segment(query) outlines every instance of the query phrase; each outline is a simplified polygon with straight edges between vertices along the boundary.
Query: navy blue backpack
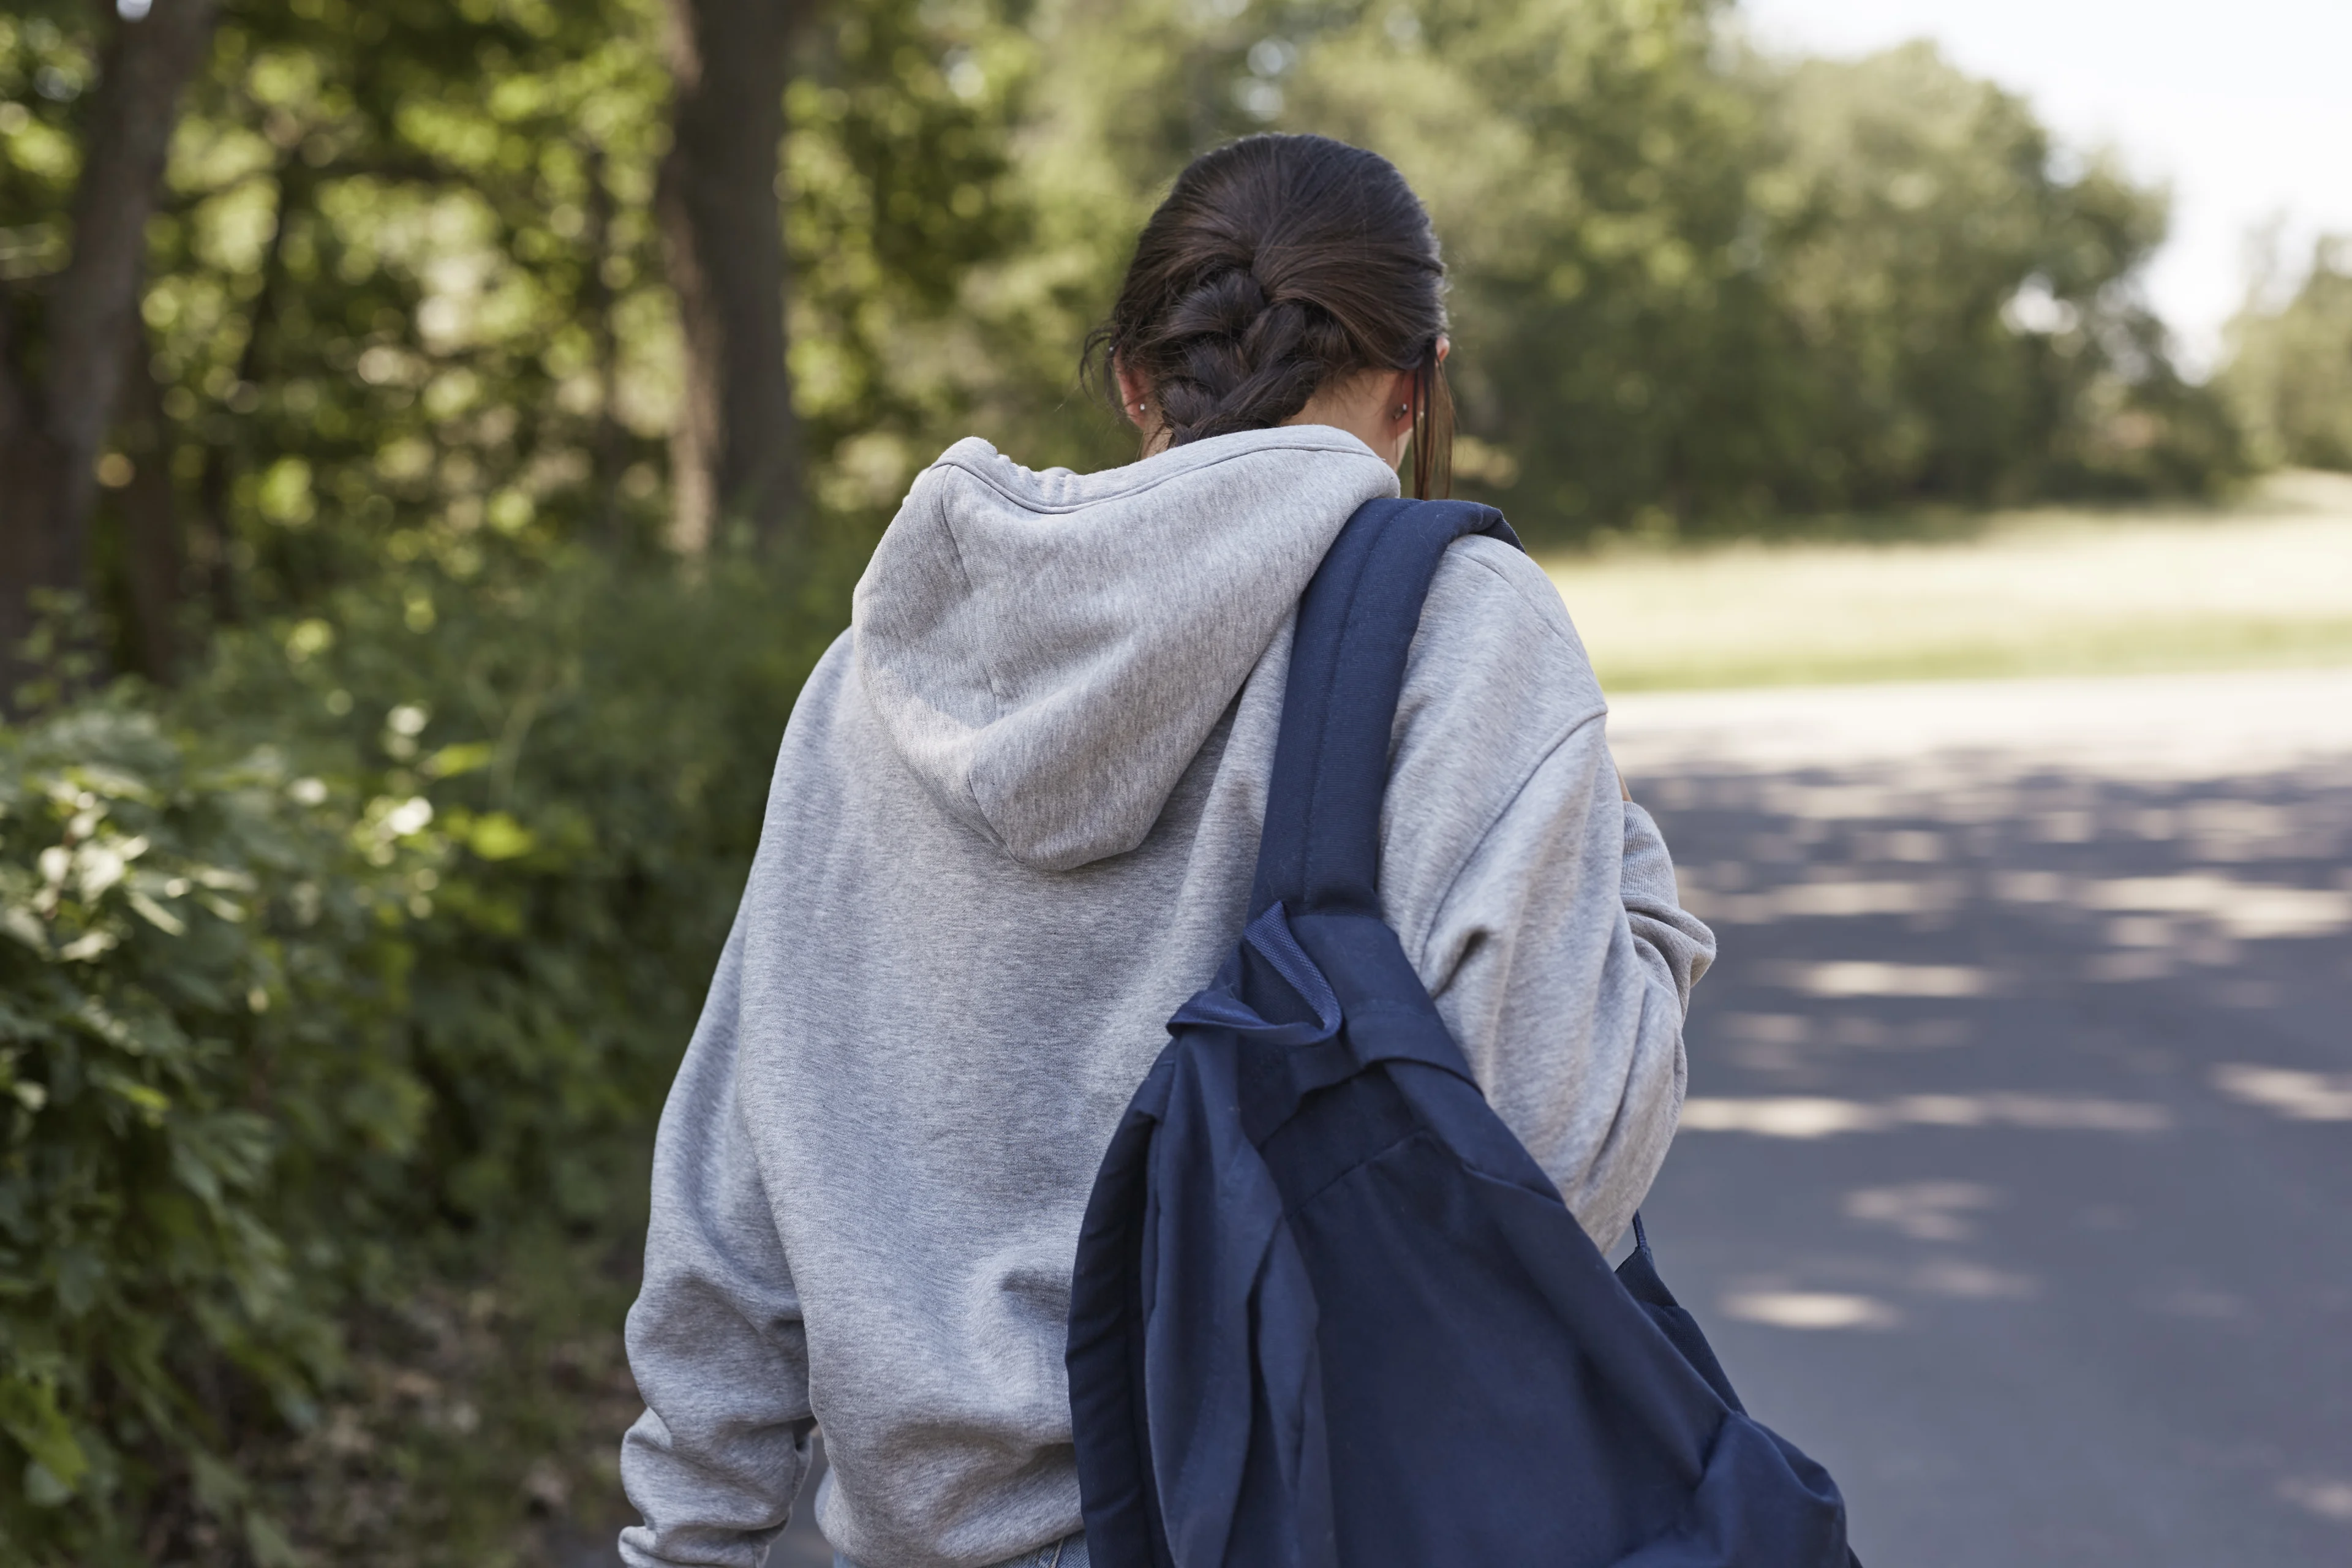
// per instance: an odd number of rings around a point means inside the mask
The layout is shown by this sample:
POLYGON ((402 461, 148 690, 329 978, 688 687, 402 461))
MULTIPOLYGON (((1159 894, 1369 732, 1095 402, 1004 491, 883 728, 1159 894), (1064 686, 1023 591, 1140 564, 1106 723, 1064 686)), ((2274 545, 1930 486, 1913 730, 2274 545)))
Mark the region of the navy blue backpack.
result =
POLYGON ((1693 1320, 1664 1289, 1636 1220, 1637 1251, 1613 1274, 1540 1168, 1488 1106, 1377 903, 1379 822, 1395 705, 1427 586, 1448 543, 1475 531, 1516 542, 1498 512, 1465 503, 1373 500, 1350 519, 1302 598, 1247 929, 1216 979, 1174 1015, 1171 1038, 1115 1133, 1085 1216, 1075 1276, 1067 1359, 1086 1536, 1097 1568, 1850 1568, 1843 1500, 1822 1468, 1747 1415, 1693 1320))

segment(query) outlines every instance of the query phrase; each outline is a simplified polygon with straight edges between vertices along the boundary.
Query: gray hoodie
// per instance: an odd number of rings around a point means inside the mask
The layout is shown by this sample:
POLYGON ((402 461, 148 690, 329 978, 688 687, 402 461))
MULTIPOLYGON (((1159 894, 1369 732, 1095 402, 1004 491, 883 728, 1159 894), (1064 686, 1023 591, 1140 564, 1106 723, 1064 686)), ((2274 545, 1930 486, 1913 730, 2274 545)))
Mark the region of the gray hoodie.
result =
MULTIPOLYGON (((831 1466, 815 1504, 827 1540, 866 1568, 961 1568, 1001 1563, 1079 1527, 1063 1358, 1068 1283, 1083 1207, 1110 1132, 1165 1039, 1164 1020, 1214 972, 1242 923, 1280 712, 1295 600, 1356 506, 1397 490, 1393 471, 1350 435, 1307 426, 1213 438, 1097 475, 1023 469, 978 439, 957 444, 919 477, 856 589, 852 626, 810 677, 786 731, 751 882, 658 1131, 644 1288, 628 1321, 628 1355, 648 1409, 624 1441, 623 1479, 645 1522, 621 1537, 627 1563, 756 1565, 789 1514, 821 1425, 831 1466)), ((1714 947, 1706 929, 1679 908, 1668 854, 1647 814, 1620 801, 1597 684, 1556 591, 1528 559, 1492 539, 1457 542, 1439 569, 1408 664, 1382 824, 1381 903, 1492 1102, 1604 1245, 1618 1237, 1664 1156, 1683 1094, 1683 1008, 1714 947)))

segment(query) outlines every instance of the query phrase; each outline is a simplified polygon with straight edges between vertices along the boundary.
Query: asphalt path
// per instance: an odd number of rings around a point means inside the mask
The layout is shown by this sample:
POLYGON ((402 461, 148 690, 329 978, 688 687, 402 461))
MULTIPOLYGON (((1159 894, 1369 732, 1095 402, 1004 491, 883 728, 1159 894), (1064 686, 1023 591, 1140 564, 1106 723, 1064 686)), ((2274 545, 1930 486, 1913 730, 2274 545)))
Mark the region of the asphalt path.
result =
MULTIPOLYGON (((1664 825, 1691 903, 1717 926, 1723 955, 1694 1002, 1685 1124, 1645 1212, 1666 1278, 1703 1321, 1750 1408, 1830 1466, 1849 1496, 1856 1547, 1872 1568, 2343 1568, 2352 1552, 2352 671, 1641 696, 1618 702, 1610 725, 1620 763, 1664 825)), ((830 1563, 804 1499, 773 1560, 782 1568, 830 1563)))
POLYGON ((1645 1211, 1667 1279, 1700 1316, 1750 1408, 1826 1463, 1845 1489, 1863 1560, 1908 1568, 2195 1568, 2352 1564, 2352 676, 2325 673, 1993 684, 1627 699, 1612 719, 1620 762, 1662 820, 1692 904, 1717 927, 1722 956, 1693 1003, 1685 1126, 1645 1211))

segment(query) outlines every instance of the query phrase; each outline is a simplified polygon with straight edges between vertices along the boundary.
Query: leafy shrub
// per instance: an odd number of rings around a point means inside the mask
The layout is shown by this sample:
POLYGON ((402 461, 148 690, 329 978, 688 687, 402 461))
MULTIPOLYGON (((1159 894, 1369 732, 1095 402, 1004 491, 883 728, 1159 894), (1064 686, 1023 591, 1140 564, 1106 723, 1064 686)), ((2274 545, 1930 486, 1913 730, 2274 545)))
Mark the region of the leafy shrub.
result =
POLYGON ((774 750, 824 623, 761 574, 721 564, 701 584, 619 579, 590 561, 500 582, 460 582, 434 572, 333 600, 331 614, 234 648, 197 701, 210 731, 267 737, 302 730, 350 765, 354 795, 428 802, 433 860, 407 892, 415 922, 405 1033, 434 1106, 418 1155, 438 1222, 471 1228, 546 1213, 589 1221, 613 1203, 611 1138, 636 1136, 659 1101, 700 1001, 756 842, 774 750))
POLYGON ((294 1547, 254 1486, 349 1379, 352 1325, 564 1236, 613 1236, 638 1209, 644 1147, 755 847, 773 748, 828 616, 755 572, 715 565, 703 582, 621 581, 592 561, 463 582, 426 570, 331 601, 329 613, 229 640, 202 680, 165 701, 124 689, 7 735, 0 759, 0 1111, 10 1126, 0 1197, 0 1555, 17 1562, 209 1559, 233 1542, 253 1561, 293 1560, 294 1547))
POLYGON ((126 1557, 133 1546, 123 1507, 165 1482, 184 1483, 207 1512, 237 1521, 265 1558, 274 1539, 221 1457, 230 1427, 256 1417, 300 1423, 337 1360, 333 1314, 343 1293, 383 1269, 387 1193, 418 1144, 426 1100, 397 1026, 407 950, 394 888, 412 860, 403 832, 422 808, 381 802, 365 810, 267 749, 216 762, 200 741, 118 700, 100 703, 7 735, 0 749, 0 1094, 8 1132, 0 1176, 0 1423, 15 1450, 0 1480, 0 1552, 14 1561, 126 1557))

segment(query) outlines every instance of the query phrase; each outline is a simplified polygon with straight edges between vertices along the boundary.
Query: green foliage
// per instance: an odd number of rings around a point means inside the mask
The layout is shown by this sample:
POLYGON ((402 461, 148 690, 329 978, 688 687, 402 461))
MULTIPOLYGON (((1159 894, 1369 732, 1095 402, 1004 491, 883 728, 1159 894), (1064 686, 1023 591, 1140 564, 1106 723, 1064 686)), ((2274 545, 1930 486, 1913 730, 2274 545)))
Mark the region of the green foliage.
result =
POLYGON ((1811 412, 1817 461, 1809 473, 1794 451, 1786 504, 1839 509, 1918 498, 2001 502, 2033 495, 2198 490, 2233 474, 2233 436, 2213 398, 2185 386, 2167 360, 2163 329, 2137 292, 2135 278, 2166 231, 2163 195, 2131 184, 2104 158, 2083 163, 2055 145, 2021 99, 1960 73, 1923 43, 1850 64, 1811 60, 1767 77, 1764 88, 1783 150, 1759 179, 1759 204, 1774 222, 1774 289, 1802 345, 1803 384, 1790 388, 1811 412))
MULTIPOLYGON (((166 465, 211 620, 302 608, 382 569, 431 560, 464 576, 491 558, 593 541, 625 555, 650 553, 665 529, 667 443, 682 383, 652 203, 668 90, 657 0, 483 0, 462 5, 228 0, 209 64, 188 95, 153 235, 143 313, 163 437, 152 460, 166 465)), ((1022 205, 1006 184, 1009 129, 1025 78, 1026 45, 991 8, 892 1, 825 13, 804 32, 803 70, 791 93, 785 219, 798 273, 790 328, 819 502, 850 537, 869 539, 940 435, 964 416, 977 378, 945 342, 967 269, 1009 250, 1024 232, 1022 205)), ((58 6, 55 17, 0 18, 0 279, 36 277, 63 258, 82 102, 99 47, 94 12, 58 6)), ((118 561, 119 499, 99 519, 101 559, 118 561)), ((109 579, 98 597, 119 608, 125 587, 109 579)))
POLYGON ((231 0, 208 71, 187 106, 172 164, 173 216, 159 226, 146 310, 179 478, 220 582, 224 610, 303 603, 394 560, 478 554, 475 535, 539 544, 582 532, 639 541, 658 531, 655 473, 677 384, 649 205, 667 80, 653 46, 654 8, 639 0, 383 7, 334 0, 245 5, 231 0))
POLYGON ((8 1130, 0 1187, 0 1549, 14 1561, 110 1561, 133 1554, 137 1504, 161 1482, 187 1484, 204 1510, 265 1541, 270 1529, 221 1456, 240 1420, 304 1423, 337 1360, 336 1307, 388 1267, 397 1175, 416 1152, 427 1100, 399 1031, 407 951, 396 885, 419 862, 396 802, 357 803, 271 749, 224 753, 120 700, 76 710, 5 735, 0 755, 0 1110, 8 1130))
POLYGON ((826 619, 756 574, 720 566, 702 584, 625 582, 592 560, 457 582, 430 568, 332 598, 317 615, 231 639, 205 678, 157 710, 127 691, 8 733, 0 765, 0 1108, 10 1127, 0 1198, 0 1552, 14 1560, 98 1563, 233 1540, 264 1561, 281 1534, 262 1476, 327 1402, 350 1398, 349 1325, 555 1234, 611 1235, 612 1215, 637 1213, 641 1141, 693 1017, 757 836, 772 746, 826 619))
POLYGON ((92 79, 94 62, 73 29, 76 19, 64 5, 19 5, 0 18, 0 285, 38 277, 64 260, 67 237, 61 216, 80 166, 81 103, 92 79))
MULTIPOLYGON (((905 4, 865 8, 809 30, 788 170, 794 235, 812 275, 793 319, 814 448, 831 463, 819 543, 789 586, 723 558, 685 581, 656 555, 677 353, 648 205, 667 89, 651 0, 555 8, 513 0, 451 6, 230 4, 178 133, 143 305, 169 468, 215 640, 208 663, 168 699, 127 692, 11 735, 0 885, 29 900, 62 829, 34 816, 57 769, 110 766, 138 786, 104 818, 149 844, 133 864, 247 914, 186 913, 133 876, 104 893, 112 949, 71 949, 80 928, 50 940, 38 983, 8 971, 0 1045, 15 1095, 0 1208, 0 1557, 12 1562, 278 1561, 287 1546, 365 1561, 481 1563, 510 1549, 519 1498, 560 1493, 583 1398, 610 1399, 610 1373, 555 1326, 591 1311, 608 1338, 626 1276, 590 1288, 517 1277, 527 1258, 602 1268, 641 1214, 643 1150, 755 845, 772 751, 802 676, 841 616, 846 578, 962 383, 909 374, 907 347, 953 307, 961 262, 1018 235, 1017 208, 998 189, 1023 57, 994 21, 905 4), (159 1121, 83 1088, 90 1024, 69 982, 177 1050, 128 1036, 109 1079, 169 1097, 159 1121), (134 891, 186 927, 175 937, 125 910, 134 891), (236 879, 210 889, 183 861, 236 879)), ((84 7, 0 17, 0 278, 35 278, 60 258, 95 34, 84 7)))
POLYGON ((2306 277, 2283 305, 2266 309, 2257 300, 2240 315, 2231 327, 2233 353, 2221 379, 2256 440, 2257 455, 2269 461, 2342 470, 2352 469, 2352 241, 2338 237, 2318 242, 2306 277))
POLYGON ((1771 479, 1796 431, 1780 383, 1795 369, 1776 333, 1762 264, 1764 237, 1748 195, 1760 112, 1714 63, 1715 6, 1704 0, 1519 0, 1514 4, 1370 7, 1356 27, 1303 56, 1284 121, 1365 141, 1394 157, 1430 204, 1455 279, 1455 375, 1471 446, 1460 471, 1467 488, 1502 502, 1539 536, 1629 521, 1645 508, 1684 518, 1739 505, 1748 486, 1771 479))
POLYGON ((972 269, 1013 252, 1028 237, 1030 214, 1013 174, 1009 132, 1027 99, 1034 58, 1024 39, 986 5, 864 5, 834 17, 810 47, 808 68, 787 89, 785 236, 795 280, 790 330, 795 405, 820 460, 816 499, 832 516, 870 530, 894 511, 914 473, 953 437, 994 362, 967 325, 964 291, 972 269))
POLYGON ((968 273, 953 345, 980 374, 968 405, 982 431, 1027 459, 1097 466, 1133 450, 1123 429, 1076 409, 1069 357, 1110 296, 1138 224, 1185 160, 1223 139, 1263 128, 1322 131, 1395 158, 1430 205, 1453 272, 1462 488, 1502 504, 1532 536, 1559 540, 1595 531, 1771 531, 1807 513, 2072 494, 2202 492, 2242 470, 2236 429, 2217 397, 2178 376, 2135 280, 2164 229, 2163 198, 2056 144, 2021 100, 1957 70, 1924 44, 1856 62, 1774 61, 1745 53, 1716 0, 1423 0, 1389 4, 1048 1, 1028 15, 1028 71, 1004 193, 1020 205, 1024 239, 968 273))
POLYGON ((1856 62, 1778 62, 1738 56, 1704 0, 1525 0, 1381 11, 1303 56, 1284 121, 1365 141, 1392 153, 1430 202, 1454 268, 1469 488, 1499 500, 1539 537, 1629 527, 1646 533, 1759 529, 1805 512, 2058 493, 2200 489, 2234 470, 2232 435, 2210 397, 2180 383, 2131 280, 2163 233, 2163 202, 2097 163, 2074 171, 2021 100, 1957 71, 1923 43, 1856 62))
POLYGON ((614 575, 592 559, 459 580, 428 568, 336 598, 277 637, 239 639, 185 702, 208 733, 261 737, 302 728, 348 761, 356 791, 380 801, 417 800, 431 816, 415 833, 436 858, 406 891, 414 924, 405 1025, 410 1051, 436 1107, 419 1148, 439 1219, 471 1228, 548 1215, 587 1222, 625 1198, 612 1189, 614 1142, 641 1133, 665 1089, 723 936, 760 826, 773 747, 829 619, 750 568, 724 565, 702 584, 614 575))
MULTIPOLYGON (((1097 465, 1129 451, 1123 431, 1075 396, 1076 345, 1106 306, 1137 224, 1182 162, 1216 141, 1265 126, 1330 131, 1393 155, 1430 201, 1454 266, 1465 488, 1503 502, 1538 537, 1605 530, 1764 530, 1809 510, 2208 488, 2242 466, 2220 401, 2178 378, 2133 280, 2164 229, 2162 198, 2055 143, 2024 103, 1916 46, 1857 62, 1764 60, 1744 53, 1717 0, 890 0, 818 13, 789 96, 783 216, 793 265, 792 363, 824 511, 867 538, 921 461, 973 427, 1030 461, 1097 465)), ((171 470, 217 616, 298 605, 394 563, 591 540, 641 552, 660 537, 679 367, 651 206, 667 87, 655 0, 483 0, 462 7, 233 1, 175 146, 145 308, 171 470)), ((88 14, 61 6, 0 27, 0 271, 32 275, 58 258, 92 42, 88 14)))

